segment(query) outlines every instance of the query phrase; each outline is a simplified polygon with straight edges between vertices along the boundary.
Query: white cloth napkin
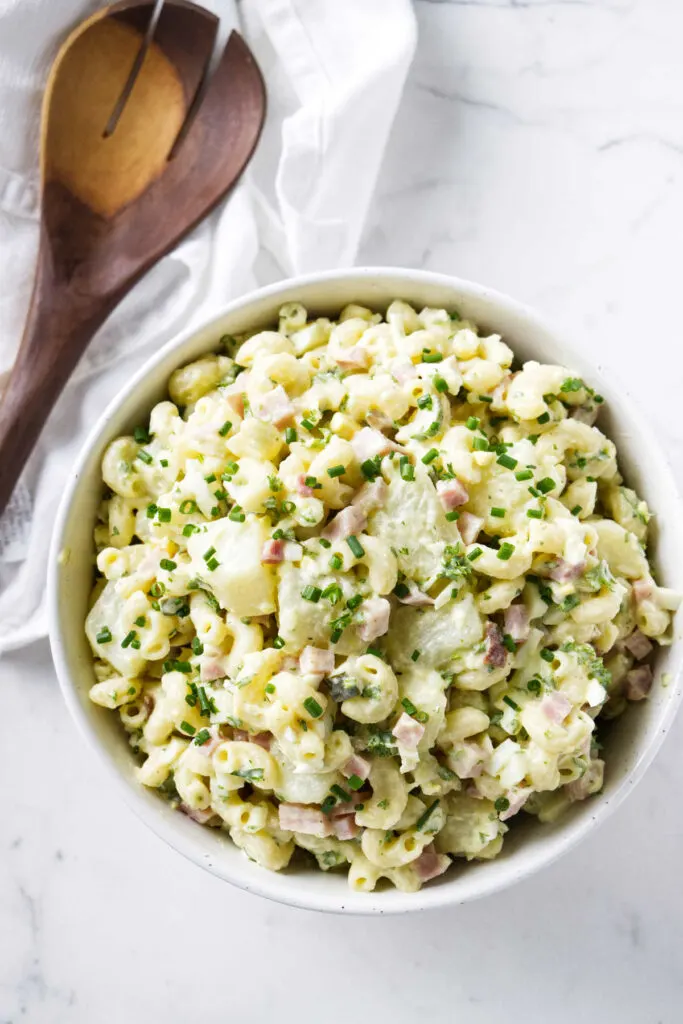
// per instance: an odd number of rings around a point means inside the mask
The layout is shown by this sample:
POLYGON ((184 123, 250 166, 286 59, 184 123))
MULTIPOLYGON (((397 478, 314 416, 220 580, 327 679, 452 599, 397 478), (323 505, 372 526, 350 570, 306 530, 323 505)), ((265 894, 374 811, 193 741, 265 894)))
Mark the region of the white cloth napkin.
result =
MULTIPOLYGON (((265 75, 269 103, 266 127, 249 171, 226 202, 140 283, 97 335, 56 407, 0 525, 0 652, 29 643, 46 633, 45 574, 49 541, 55 508, 83 440, 104 407, 142 362, 180 329, 206 318, 223 302, 261 284, 302 272, 352 265, 415 44, 415 22, 410 0, 241 0, 237 16, 232 0, 203 1, 226 21, 237 20, 265 75)), ((0 374, 10 368, 20 338, 31 287, 38 234, 37 146, 41 93, 49 65, 68 29, 101 5, 87 0, 0 0, 0 374)))

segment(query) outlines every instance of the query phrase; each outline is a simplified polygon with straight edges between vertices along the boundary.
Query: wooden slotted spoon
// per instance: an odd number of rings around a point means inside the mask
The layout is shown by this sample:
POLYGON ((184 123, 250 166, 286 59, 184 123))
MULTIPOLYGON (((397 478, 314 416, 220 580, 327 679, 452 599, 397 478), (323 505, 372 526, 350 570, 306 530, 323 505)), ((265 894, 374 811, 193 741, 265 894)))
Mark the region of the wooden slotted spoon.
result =
POLYGON ((186 0, 123 0, 98 12, 74 31, 59 51, 47 83, 42 114, 40 243, 34 287, 21 346, 0 403, 0 514, 4 508, 58 395, 94 334, 133 285, 213 208, 239 178, 255 148, 265 118, 265 91, 261 74, 246 43, 233 31, 219 60, 207 75, 218 29, 218 18, 186 0))

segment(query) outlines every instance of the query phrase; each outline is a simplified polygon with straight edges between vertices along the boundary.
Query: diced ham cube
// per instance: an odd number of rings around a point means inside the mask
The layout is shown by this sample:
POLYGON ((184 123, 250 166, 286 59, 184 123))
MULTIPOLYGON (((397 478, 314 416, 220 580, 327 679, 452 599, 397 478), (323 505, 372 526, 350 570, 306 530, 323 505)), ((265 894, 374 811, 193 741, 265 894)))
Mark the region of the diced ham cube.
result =
POLYGON ((323 537, 332 541, 339 541, 351 536, 362 532, 367 524, 367 518, 358 507, 351 505, 341 510, 326 526, 322 533, 323 537))
POLYGON ((504 615, 504 625, 505 633, 509 635, 517 642, 523 642, 528 638, 530 630, 530 624, 528 611, 523 604, 513 604, 506 609, 504 615))
POLYGON ((465 741, 454 748, 449 758, 449 764, 460 779, 471 779, 476 778, 482 774, 487 756, 482 747, 478 743, 465 741))
POLYGON ((359 628, 359 636, 365 642, 369 642, 386 633, 389 627, 389 623, 391 608, 389 601, 381 597, 374 597, 365 601, 362 606, 362 612, 363 620, 359 628))
POLYGON ((331 822, 333 831, 336 838, 340 840, 350 840, 356 838, 361 831, 355 820, 355 814, 348 814, 342 816, 333 818, 331 822))
POLYGON ((279 825, 282 830, 312 835, 322 838, 327 838, 334 834, 331 822, 324 812, 315 806, 293 803, 281 803, 278 807, 279 825))
POLYGON ((624 645, 637 660, 642 660, 648 656, 654 649, 653 645, 650 641, 640 630, 636 629, 624 642, 624 645))
POLYGON ((351 441, 351 445, 357 460, 361 463, 376 456, 381 456, 386 454, 392 449, 393 443, 378 430, 366 426, 360 429, 353 437, 351 441))
POLYGON ((222 658, 203 655, 201 663, 200 674, 201 682, 212 681, 226 677, 228 673, 226 667, 222 658))
POLYGON ((299 665, 302 673, 307 674, 324 675, 333 671, 335 667, 335 656, 332 650, 323 649, 312 646, 306 646, 302 652, 299 659, 299 665))
POLYGON ((291 420, 295 412, 295 408, 285 390, 281 385, 277 385, 274 389, 261 397, 257 405, 257 416, 270 420, 275 426, 280 427, 291 420))
POLYGON ((558 725, 562 724, 572 709, 572 703, 565 695, 559 692, 554 692, 545 696, 541 702, 541 709, 550 722, 558 725))
POLYGON ((343 353, 335 356, 335 360, 342 369, 366 369, 369 365, 369 354, 366 349, 359 346, 354 347, 343 350, 343 353))
POLYGON ((391 732, 396 738, 400 744, 409 750, 416 750, 425 731, 424 726, 417 721, 405 712, 403 712, 391 732))
POLYGON ((299 494, 304 497, 311 497, 315 495, 315 489, 307 484, 306 483, 306 476, 303 474, 299 474, 296 481, 296 489, 299 494))
POLYGON ((179 804, 179 809, 194 821, 200 824, 204 825, 215 816, 215 811, 210 807, 203 809, 199 809, 193 808, 184 803, 179 804))
POLYGON ((413 379, 417 376, 417 367, 411 362, 407 360, 405 361, 395 361, 390 367, 391 373, 398 383, 403 384, 413 379))
POLYGON ((447 855, 438 853, 432 843, 426 847, 418 858, 412 862, 412 866, 421 882, 425 882, 435 878, 442 874, 449 868, 451 861, 447 855))
POLYGON ((446 511, 451 511, 466 503, 469 498, 468 492, 462 483, 456 478, 437 481, 436 488, 442 505, 446 511))
POLYGON ((585 799, 602 788, 604 773, 604 762, 600 759, 596 759, 589 764, 585 773, 578 779, 568 784, 564 788, 566 794, 572 802, 580 801, 585 799))
POLYGON ((461 512, 460 516, 457 522, 459 531, 463 541, 467 545, 474 543, 483 525, 484 519, 467 512, 461 512))
POLYGON ((398 597, 399 602, 406 605, 417 607, 426 607, 434 604, 434 599, 425 593, 412 581, 408 581, 407 585, 409 589, 408 595, 398 597))
POLYGON ((363 803, 365 798, 355 791, 349 793, 350 800, 340 800, 330 811, 329 814, 330 818, 334 820, 336 818, 355 813, 357 804, 363 803))
POLYGON ((276 540, 270 539, 263 544, 261 555, 261 564, 276 564, 280 563, 284 560, 285 548, 284 542, 280 539, 276 540))
POLYGON ((628 700, 637 701, 644 699, 649 693, 651 689, 653 681, 653 675, 652 668, 648 665, 641 665, 629 671, 626 675, 624 694, 628 700))
POLYGON ((632 582, 632 589, 634 598, 638 603, 645 600, 649 599, 652 595, 654 587, 652 579, 640 578, 632 582))
POLYGON ((484 663, 494 668, 499 668, 505 665, 507 657, 507 651, 503 643, 503 635, 499 627, 494 623, 489 621, 486 625, 485 630, 485 649, 484 663))
POLYGON ((582 576, 585 570, 585 562, 582 561, 575 564, 569 563, 560 557, 555 560, 555 562, 549 570, 547 575, 555 582, 564 583, 572 581, 582 576))
POLYGON ((531 794, 532 790, 520 790, 514 793, 506 794, 509 801, 509 807, 504 811, 500 812, 499 817, 502 821, 507 820, 519 812, 528 799, 531 794))
POLYGON ((244 392, 234 392, 232 393, 225 394, 225 400, 228 405, 240 418, 244 417, 244 392))
POLYGON ((366 516, 375 509, 382 506, 386 500, 388 488, 384 480, 379 478, 371 482, 366 482, 360 489, 354 497, 351 504, 366 516))
POLYGON ((347 779, 354 775, 364 781, 368 779, 371 768, 371 763, 358 754, 353 754, 340 769, 341 772, 347 779))
POLYGON ((252 734, 240 729, 233 729, 233 740, 254 743, 265 749, 270 750, 272 739, 272 734, 267 732, 263 732, 252 734))

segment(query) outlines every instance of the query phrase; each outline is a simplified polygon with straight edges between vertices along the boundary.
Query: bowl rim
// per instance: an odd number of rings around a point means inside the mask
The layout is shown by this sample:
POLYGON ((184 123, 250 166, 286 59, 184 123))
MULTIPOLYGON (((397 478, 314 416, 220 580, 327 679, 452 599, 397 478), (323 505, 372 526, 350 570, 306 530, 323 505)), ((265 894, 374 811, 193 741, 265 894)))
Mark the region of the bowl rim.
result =
MULTIPOLYGON (((208 854, 200 854, 195 843, 188 841, 183 832, 160 814, 152 813, 138 790, 121 774, 107 750, 99 741, 91 721, 81 705, 67 655, 67 647, 60 621, 59 584, 60 553, 70 520, 73 497, 93 449, 106 432, 109 419, 128 395, 133 394, 168 356, 233 313, 293 289, 330 282, 378 279, 404 279, 407 285, 432 285, 461 292, 505 310, 560 342, 577 364, 590 367, 593 379, 604 380, 603 374, 566 339, 564 333, 534 308, 490 287, 452 275, 403 267, 363 266, 314 272, 287 278, 251 291, 224 304, 210 316, 174 335, 148 358, 108 404, 83 443, 62 496, 53 527, 47 570, 47 605, 51 651, 63 699, 77 727, 129 808, 161 839, 192 862, 232 885, 279 903, 303 909, 368 916, 401 913, 460 905, 505 889, 550 865, 579 844, 587 835, 611 815, 642 778, 668 734, 683 697, 683 664, 675 664, 656 734, 640 752, 632 769, 619 780, 609 798, 592 802, 593 813, 585 815, 547 840, 541 852, 530 850, 528 858, 508 871, 462 893, 457 885, 426 886, 414 893, 392 893, 393 899, 382 902, 383 892, 362 893, 363 900, 350 906, 343 896, 307 890, 304 883, 294 894, 279 887, 279 873, 262 870, 256 882, 248 881, 221 865, 211 863, 208 854)), ((634 427, 656 455, 681 512, 683 505, 671 466, 646 418, 635 408, 629 407, 634 427)), ((625 394, 624 386, 618 381, 614 391, 625 394)))

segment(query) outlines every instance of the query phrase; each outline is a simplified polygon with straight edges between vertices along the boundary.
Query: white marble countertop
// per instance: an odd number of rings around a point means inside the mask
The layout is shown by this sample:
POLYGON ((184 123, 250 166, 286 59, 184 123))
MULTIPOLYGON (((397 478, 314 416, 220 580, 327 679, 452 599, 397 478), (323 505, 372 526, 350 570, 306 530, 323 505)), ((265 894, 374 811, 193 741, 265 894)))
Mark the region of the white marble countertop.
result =
MULTIPOLYGON (((679 883, 683 833, 681 719, 638 791, 601 829, 559 863, 511 891, 459 909, 396 919, 333 918, 277 906, 228 887, 167 850, 110 792, 100 766, 90 757, 63 708, 46 644, 8 657, 0 668, 4 725, 0 751, 0 1023, 95 1024, 240 1020, 248 1024, 278 1018, 305 1024, 348 1024, 349 1019, 494 1024, 522 1019, 531 1024, 618 1021, 622 1024, 677 1024, 682 1018, 683 889, 679 883)), ((594 360, 627 385, 667 438, 674 466, 683 472, 679 412, 683 364, 679 335, 683 257, 683 4, 669 0, 418 0, 419 48, 381 178, 379 195, 359 261, 426 267, 478 279, 538 306, 568 327, 594 360)))

